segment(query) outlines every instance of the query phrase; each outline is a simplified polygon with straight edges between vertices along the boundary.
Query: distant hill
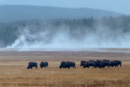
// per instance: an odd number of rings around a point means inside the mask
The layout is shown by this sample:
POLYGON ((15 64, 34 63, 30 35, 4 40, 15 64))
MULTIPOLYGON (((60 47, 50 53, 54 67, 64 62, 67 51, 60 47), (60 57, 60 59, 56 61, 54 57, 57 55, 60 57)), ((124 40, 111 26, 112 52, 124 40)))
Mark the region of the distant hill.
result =
POLYGON ((117 13, 109 11, 95 9, 83 8, 67 8, 55 7, 39 6, 32 6, 16 5, 1 5, 0 8, 0 22, 9 22, 23 20, 38 19, 50 19, 65 18, 81 18, 96 17, 94 18, 105 16, 121 16, 121 14, 119 13, 117 13))

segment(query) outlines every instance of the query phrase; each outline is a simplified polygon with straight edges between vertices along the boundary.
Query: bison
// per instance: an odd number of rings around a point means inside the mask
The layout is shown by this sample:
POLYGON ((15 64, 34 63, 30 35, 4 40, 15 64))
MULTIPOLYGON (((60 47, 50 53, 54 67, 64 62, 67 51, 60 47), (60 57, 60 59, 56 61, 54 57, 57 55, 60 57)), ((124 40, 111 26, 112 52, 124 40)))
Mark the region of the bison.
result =
POLYGON ((72 68, 70 67, 77 68, 75 66, 75 62, 68 62, 62 61, 59 67, 60 69, 63 68, 72 68))
POLYGON ((85 67, 89 68, 90 67, 89 62, 90 61, 85 61, 84 66, 83 64, 83 68, 87 68, 85 67))
POLYGON ((112 67, 116 67, 120 66, 121 68, 122 62, 118 60, 113 60, 115 61, 111 61, 110 66, 112 67))
POLYGON ((48 67, 48 62, 41 62, 40 64, 40 68, 46 67, 44 68, 48 67))
POLYGON ((86 68, 92 67, 96 68, 97 66, 95 61, 86 61, 83 66, 83 68, 85 68, 88 67, 86 68))
POLYGON ((37 62, 29 62, 28 65, 27 69, 32 69, 33 67, 38 68, 37 66, 37 62))
POLYGON ((76 62, 67 62, 67 65, 71 67, 76 68, 75 63, 76 62))
POLYGON ((95 62, 97 67, 100 67, 100 65, 102 61, 103 60, 96 60, 96 62, 95 62))
POLYGON ((62 61, 59 67, 60 68, 65 68, 65 66, 66 62, 64 61, 62 61))
POLYGON ((108 61, 103 61, 101 62, 100 63, 99 68, 111 67, 110 66, 110 62, 108 61))
POLYGON ((105 62, 109 62, 110 63, 112 61, 104 59, 103 61, 105 62))
POLYGON ((84 65, 86 61, 81 61, 80 66, 84 66, 84 65))

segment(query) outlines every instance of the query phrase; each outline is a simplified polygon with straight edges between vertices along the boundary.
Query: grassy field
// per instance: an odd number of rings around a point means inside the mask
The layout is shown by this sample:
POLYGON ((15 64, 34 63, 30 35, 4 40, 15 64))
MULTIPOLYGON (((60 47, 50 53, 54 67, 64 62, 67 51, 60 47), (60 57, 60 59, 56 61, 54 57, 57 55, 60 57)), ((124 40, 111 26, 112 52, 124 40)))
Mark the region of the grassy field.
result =
POLYGON ((44 51, 21 52, 13 51, 0 51, 0 87, 130 87, 130 54, 128 53, 116 53, 108 52, 102 53, 104 52, 91 52, 85 51, 75 52, 69 51, 71 52, 59 51, 46 52, 44 51), (113 60, 117 59, 122 61, 123 63, 122 67, 114 68, 107 68, 103 69, 93 68, 87 69, 89 68, 83 69, 83 68, 79 66, 81 60, 91 60, 102 59, 106 59, 113 60), (33 61, 38 62, 39 65, 41 61, 46 61, 50 64, 48 68, 40 69, 38 66, 38 69, 27 70, 26 68, 28 64, 29 61, 33 61), (70 68, 72 69, 59 69, 60 62, 64 60, 65 61, 72 61, 76 62, 76 69, 70 68))

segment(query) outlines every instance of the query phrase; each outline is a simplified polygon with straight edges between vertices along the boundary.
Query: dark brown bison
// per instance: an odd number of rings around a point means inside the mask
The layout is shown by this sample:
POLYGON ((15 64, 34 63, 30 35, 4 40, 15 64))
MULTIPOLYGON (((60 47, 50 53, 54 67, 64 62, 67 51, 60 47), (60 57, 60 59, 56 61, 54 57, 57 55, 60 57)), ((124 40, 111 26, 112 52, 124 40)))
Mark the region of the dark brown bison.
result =
POLYGON ((65 68, 65 66, 66 62, 64 61, 62 61, 59 67, 60 68, 65 68))
POLYGON ((81 61, 80 66, 83 66, 84 65, 86 61, 81 61))
POLYGON ((41 62, 40 64, 40 68, 46 67, 44 68, 48 67, 48 62, 41 62))
POLYGON ((113 60, 115 61, 111 61, 110 66, 112 67, 116 67, 120 66, 121 68, 122 62, 118 60, 113 60))
POLYGON ((93 60, 89 60, 89 62, 96 62, 93 60))
POLYGON ((95 61, 86 61, 83 66, 83 68, 87 68, 92 67, 96 68, 97 66, 95 61))
POLYGON ((59 67, 60 68, 72 68, 70 67, 76 68, 75 63, 76 62, 68 62, 62 61, 59 67))
POLYGON ((84 66, 83 64, 83 68, 89 68, 90 67, 89 62, 90 61, 85 61, 84 66))
POLYGON ((103 61, 111 63, 110 62, 112 61, 104 59, 103 61))
POLYGON ((110 67, 110 63, 105 61, 102 61, 100 64, 99 68, 101 68, 110 67))
POLYGON ((38 68, 37 66, 37 62, 29 62, 27 68, 28 69, 32 69, 33 67, 38 68))
POLYGON ((99 68, 102 61, 103 60, 96 60, 96 62, 95 62, 97 67, 99 68))

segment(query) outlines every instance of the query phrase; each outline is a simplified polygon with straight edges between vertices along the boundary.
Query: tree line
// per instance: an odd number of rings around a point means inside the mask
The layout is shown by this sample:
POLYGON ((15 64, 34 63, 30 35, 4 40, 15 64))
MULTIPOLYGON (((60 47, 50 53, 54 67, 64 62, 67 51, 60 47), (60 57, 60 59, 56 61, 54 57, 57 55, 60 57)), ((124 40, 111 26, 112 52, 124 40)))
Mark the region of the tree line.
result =
POLYGON ((118 31, 119 33, 119 31, 123 34, 121 35, 129 34, 130 32, 130 16, 125 16, 115 17, 109 16, 111 17, 94 18, 93 17, 87 18, 81 18, 73 19, 67 18, 69 19, 57 19, 41 20, 25 20, 13 22, 3 23, 5 22, 0 22, 0 47, 5 47, 12 44, 19 36, 19 32, 20 34, 22 29, 23 31, 26 28, 30 30, 31 32, 31 33, 35 34, 36 32, 45 31, 43 30, 47 29, 52 32, 57 30, 57 28, 64 27, 62 26, 69 28, 72 35, 77 35, 73 32, 76 31, 78 31, 84 34, 87 34, 86 31, 90 33, 96 32, 99 28, 96 27, 103 26, 111 32, 113 32, 112 35, 116 37, 118 31))

